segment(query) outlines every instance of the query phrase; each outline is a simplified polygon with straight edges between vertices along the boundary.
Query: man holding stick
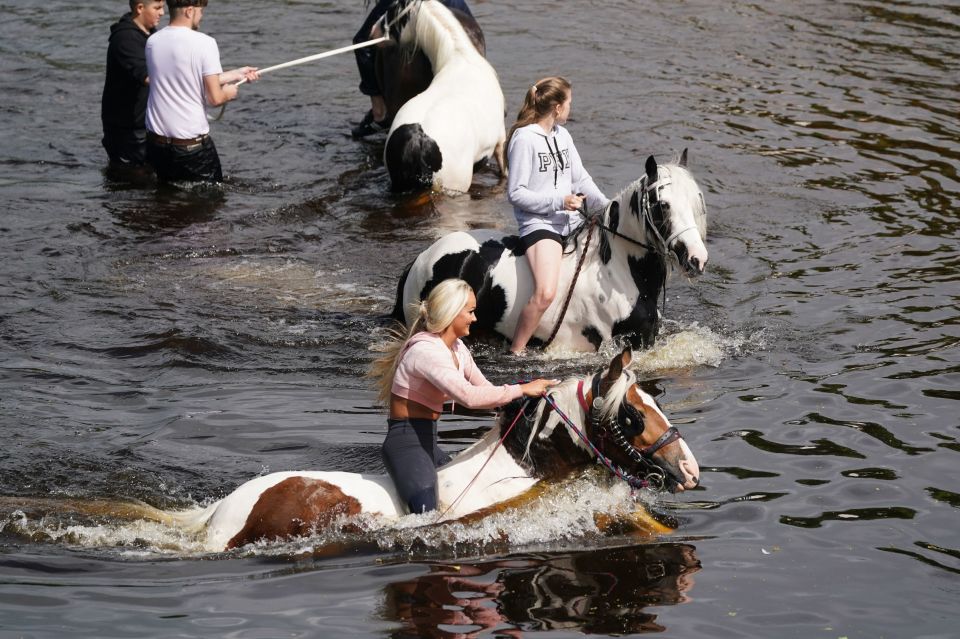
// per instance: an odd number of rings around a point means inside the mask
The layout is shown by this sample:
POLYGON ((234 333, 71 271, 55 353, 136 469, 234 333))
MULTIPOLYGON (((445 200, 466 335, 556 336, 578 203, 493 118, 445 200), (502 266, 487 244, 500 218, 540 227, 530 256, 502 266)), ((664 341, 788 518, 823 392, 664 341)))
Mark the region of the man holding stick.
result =
POLYGON ((222 182, 222 170, 217 150, 211 138, 204 104, 215 107, 237 98, 239 90, 238 82, 259 80, 259 71, 254 67, 242 67, 226 72, 222 70, 217 43, 213 38, 198 31, 208 0, 167 0, 170 13, 170 25, 148 38, 146 49, 146 59, 150 85, 146 114, 147 160, 154 168, 160 181, 189 181, 222 182))

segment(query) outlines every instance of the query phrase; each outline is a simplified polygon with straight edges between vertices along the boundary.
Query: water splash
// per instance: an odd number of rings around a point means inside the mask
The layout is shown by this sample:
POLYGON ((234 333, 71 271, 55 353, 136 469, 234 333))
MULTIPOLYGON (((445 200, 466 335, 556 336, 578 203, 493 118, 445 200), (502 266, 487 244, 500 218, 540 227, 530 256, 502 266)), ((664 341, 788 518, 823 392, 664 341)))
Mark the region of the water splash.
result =
MULTIPOLYGON (((306 537, 281 541, 260 541, 227 554, 278 556, 310 554, 336 548, 367 547, 376 552, 400 552, 408 554, 436 554, 451 556, 508 550, 531 545, 555 544, 585 539, 601 539, 605 534, 597 522, 601 520, 627 520, 639 512, 643 517, 634 519, 635 529, 649 522, 650 529, 637 532, 653 535, 667 528, 643 518, 656 498, 656 493, 644 491, 635 495, 625 483, 614 480, 599 468, 591 468, 573 478, 548 486, 530 502, 479 518, 437 523, 437 512, 405 516, 395 520, 366 515, 345 520, 339 525, 306 537)), ((146 519, 121 520, 84 515, 73 512, 42 512, 36 509, 17 509, 0 518, 0 534, 15 536, 30 542, 109 551, 125 557, 148 558, 152 556, 209 557, 202 533, 196 534, 170 524, 146 519)))

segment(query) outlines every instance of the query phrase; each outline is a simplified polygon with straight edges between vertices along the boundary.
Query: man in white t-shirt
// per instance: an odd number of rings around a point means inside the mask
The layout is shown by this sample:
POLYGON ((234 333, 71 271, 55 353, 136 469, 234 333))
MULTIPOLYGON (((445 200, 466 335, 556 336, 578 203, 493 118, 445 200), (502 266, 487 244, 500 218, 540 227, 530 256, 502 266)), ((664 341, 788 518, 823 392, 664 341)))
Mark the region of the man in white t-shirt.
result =
POLYGON ((255 67, 242 67, 226 72, 222 71, 217 44, 213 38, 198 31, 207 0, 167 0, 171 18, 169 25, 148 38, 146 46, 146 61, 150 84, 146 115, 147 141, 147 160, 154 168, 160 181, 193 181, 222 182, 222 171, 218 154, 211 138, 204 105, 218 106, 237 98, 240 80, 256 81, 260 75, 255 67))

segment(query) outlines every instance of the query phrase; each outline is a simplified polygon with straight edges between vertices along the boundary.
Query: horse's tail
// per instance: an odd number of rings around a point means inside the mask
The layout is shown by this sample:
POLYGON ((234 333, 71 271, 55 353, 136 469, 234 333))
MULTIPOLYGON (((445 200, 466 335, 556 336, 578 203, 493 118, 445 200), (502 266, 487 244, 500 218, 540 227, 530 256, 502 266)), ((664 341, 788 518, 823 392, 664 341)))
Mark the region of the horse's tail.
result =
POLYGON ((434 174, 442 167, 442 154, 436 141, 426 134, 419 123, 412 123, 399 126, 390 135, 385 147, 384 160, 390 175, 392 190, 396 192, 405 192, 425 189, 433 186, 434 174))
POLYGON ((147 520, 182 529, 188 532, 196 532, 206 524, 218 506, 219 501, 206 507, 197 507, 180 511, 166 511, 137 500, 124 501, 101 499, 82 500, 35 497, 30 498, 4 497, 0 499, 0 511, 24 510, 45 515, 58 514, 76 514, 108 518, 126 521, 147 520))
POLYGON ((403 296, 405 286, 414 262, 412 260, 404 269, 398 283, 396 293, 395 304, 390 316, 400 323, 405 324, 405 306, 403 296))

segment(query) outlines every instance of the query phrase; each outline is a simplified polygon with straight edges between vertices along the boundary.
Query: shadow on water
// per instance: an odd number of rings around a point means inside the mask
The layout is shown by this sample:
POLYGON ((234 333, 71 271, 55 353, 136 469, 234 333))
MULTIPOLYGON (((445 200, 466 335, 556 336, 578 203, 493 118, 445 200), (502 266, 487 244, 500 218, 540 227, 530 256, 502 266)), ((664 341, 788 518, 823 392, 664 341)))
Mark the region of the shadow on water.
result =
POLYGON ((588 634, 617 635, 667 631, 649 607, 684 603, 694 584, 693 575, 702 568, 693 544, 667 543, 595 550, 579 553, 516 556, 488 562, 441 563, 430 565, 427 574, 387 584, 384 589, 383 617, 402 624, 389 635, 396 638, 474 636, 493 631, 499 636, 522 636, 523 632, 567 630, 588 634))

